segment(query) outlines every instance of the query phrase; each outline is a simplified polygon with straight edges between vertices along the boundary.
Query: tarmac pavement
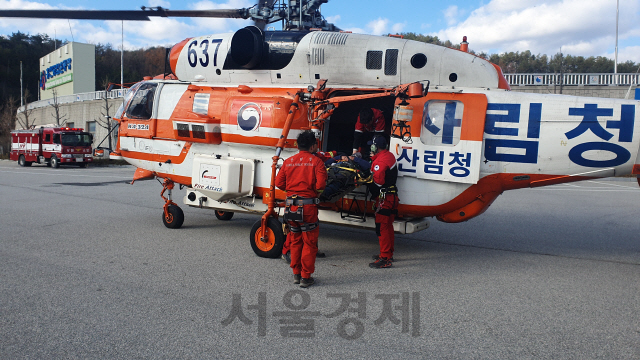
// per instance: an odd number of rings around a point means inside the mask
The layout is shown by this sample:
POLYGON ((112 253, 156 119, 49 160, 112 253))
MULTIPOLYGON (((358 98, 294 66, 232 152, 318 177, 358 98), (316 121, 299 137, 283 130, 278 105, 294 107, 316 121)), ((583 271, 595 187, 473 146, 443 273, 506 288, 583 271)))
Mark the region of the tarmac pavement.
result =
MULTIPOLYGON (((414 234, 396 236, 395 264, 390 269, 371 269, 367 265, 379 249, 374 232, 321 224, 319 248, 328 256, 316 261, 316 284, 305 291, 292 283, 291 271, 283 260, 257 258, 249 246, 249 231, 258 216, 237 214, 229 221, 218 221, 212 211, 182 206, 186 216, 182 229, 166 229, 162 223, 161 186, 154 180, 129 185, 134 167, 49 168, 44 166, 20 167, 14 162, 0 160, 0 359, 75 359, 227 359, 351 358, 546 359, 640 359, 640 188, 634 179, 600 180, 504 192, 483 215, 460 224, 445 224, 432 219, 430 229, 414 234)), ((181 205, 185 190, 174 192, 174 201, 181 205)))

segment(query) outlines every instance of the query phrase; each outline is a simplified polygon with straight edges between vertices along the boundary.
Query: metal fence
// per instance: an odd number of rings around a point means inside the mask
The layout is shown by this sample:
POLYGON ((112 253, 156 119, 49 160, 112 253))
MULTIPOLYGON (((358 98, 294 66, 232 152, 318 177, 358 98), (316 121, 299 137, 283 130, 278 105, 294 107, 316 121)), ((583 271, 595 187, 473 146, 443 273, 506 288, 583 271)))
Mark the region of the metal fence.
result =
POLYGON ((625 73, 623 74, 601 73, 579 74, 575 73, 555 74, 504 74, 507 81, 511 86, 528 85, 535 85, 550 86, 554 85, 573 86, 621 86, 638 85, 640 82, 640 74, 636 73, 625 73))
MULTIPOLYGON (((84 93, 80 93, 72 95, 58 96, 57 101, 58 104, 66 104, 84 101, 88 101, 104 99, 106 95, 108 99, 123 98, 128 89, 119 89, 107 92, 105 91, 100 91, 84 93)), ((28 109, 40 108, 52 105, 54 100, 52 99, 41 100, 32 102, 27 105, 28 109)), ((25 106, 23 106, 18 108, 18 113, 25 111, 25 106)))

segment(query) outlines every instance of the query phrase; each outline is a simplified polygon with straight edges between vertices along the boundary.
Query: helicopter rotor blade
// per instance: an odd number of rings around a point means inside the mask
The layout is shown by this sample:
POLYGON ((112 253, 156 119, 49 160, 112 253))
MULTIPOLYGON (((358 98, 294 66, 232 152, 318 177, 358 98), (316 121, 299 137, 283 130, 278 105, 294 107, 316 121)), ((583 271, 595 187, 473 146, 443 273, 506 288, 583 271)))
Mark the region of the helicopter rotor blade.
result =
POLYGON ((144 21, 149 21, 151 17, 198 17, 221 18, 239 18, 246 19, 250 17, 247 9, 211 10, 170 10, 159 7, 157 8, 144 8, 141 10, 0 10, 0 17, 21 18, 47 18, 70 19, 101 20, 121 20, 144 21))

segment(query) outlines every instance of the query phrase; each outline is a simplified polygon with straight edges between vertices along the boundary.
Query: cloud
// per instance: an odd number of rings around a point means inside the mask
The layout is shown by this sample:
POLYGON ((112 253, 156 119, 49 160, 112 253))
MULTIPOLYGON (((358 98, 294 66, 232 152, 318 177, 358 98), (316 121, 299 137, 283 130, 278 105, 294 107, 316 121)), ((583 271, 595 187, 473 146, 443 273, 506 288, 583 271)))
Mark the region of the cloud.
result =
POLYGON ((155 7, 159 6, 165 8, 170 8, 171 6, 170 2, 169 1, 159 0, 150 0, 147 2, 149 7, 155 7))
POLYGON ((367 28, 369 29, 371 34, 376 35, 381 35, 387 32, 387 27, 389 23, 388 19, 379 18, 377 19, 372 21, 367 24, 367 28))
MULTIPOLYGON (((618 63, 623 63, 627 61, 632 61, 636 63, 639 63, 638 59, 640 59, 640 46, 628 46, 624 47, 619 47, 618 52, 618 63)), ((615 52, 612 52, 601 55, 613 59, 615 58, 615 52)))
POLYGON ((326 21, 330 23, 336 24, 337 23, 341 20, 341 16, 340 15, 337 15, 333 16, 329 16, 325 18, 326 21))
POLYGON ((40 3, 28 1, 16 0, 0 0, 0 8, 7 10, 10 9, 26 9, 30 10, 47 9, 54 9, 51 5, 40 3))
POLYGON ((397 23, 392 26, 392 30, 391 33, 393 34, 402 33, 407 24, 406 22, 404 23, 397 23))
POLYGON ((386 18, 379 18, 369 22, 366 26, 369 31, 362 31, 362 29, 358 29, 360 33, 368 33, 374 35, 382 35, 390 33, 399 33, 403 31, 407 23, 398 23, 391 25, 391 31, 389 31, 390 20, 386 18))
POLYGON ((348 27, 342 30, 344 30, 345 31, 360 34, 366 34, 369 32, 361 28, 355 27, 348 27))
MULTIPOLYGON (((466 34, 469 38, 470 48, 478 52, 497 52, 530 50, 534 53, 551 54, 557 53, 561 47, 566 54, 589 56, 603 54, 615 44, 615 25, 616 3, 612 1, 590 0, 522 0, 518 1, 508 0, 492 0, 487 4, 475 10, 463 21, 431 35, 435 35, 442 39, 448 39, 455 43, 462 39, 466 34)), ((640 8, 640 0, 622 1, 620 13, 620 37, 638 36, 639 26, 637 21, 640 8)), ((640 61, 640 56, 634 60, 640 61)))
POLYGON ((458 22, 458 18, 460 14, 458 7, 454 5, 452 5, 443 11, 445 19, 446 19, 448 26, 452 26, 458 22))

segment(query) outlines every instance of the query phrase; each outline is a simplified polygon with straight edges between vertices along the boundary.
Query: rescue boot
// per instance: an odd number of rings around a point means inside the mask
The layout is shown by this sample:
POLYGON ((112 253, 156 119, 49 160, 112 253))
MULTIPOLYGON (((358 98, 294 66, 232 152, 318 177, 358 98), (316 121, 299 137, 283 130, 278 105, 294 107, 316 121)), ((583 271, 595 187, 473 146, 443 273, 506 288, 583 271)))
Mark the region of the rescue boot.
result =
POLYGON ((301 278, 300 285, 300 287, 305 288, 306 288, 314 284, 315 282, 314 278, 312 277, 308 277, 310 278, 301 278))
POLYGON ((283 259, 285 261, 290 264, 291 262, 290 252, 285 253, 287 254, 283 254, 281 255, 281 259, 283 259))
POLYGON ((301 274, 294 274, 293 277, 294 281, 292 282, 295 284, 300 284, 301 280, 301 274))
POLYGON ((378 260, 374 261, 374 262, 369 264, 369 267, 374 268, 387 268, 392 266, 392 262, 391 260, 384 257, 379 257, 378 260))
MULTIPOLYGON (((373 257, 372 255, 372 260, 377 260, 381 257, 378 255, 374 255, 373 257)), ((389 260, 392 262, 394 261, 393 255, 389 260)))

